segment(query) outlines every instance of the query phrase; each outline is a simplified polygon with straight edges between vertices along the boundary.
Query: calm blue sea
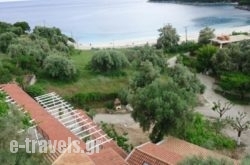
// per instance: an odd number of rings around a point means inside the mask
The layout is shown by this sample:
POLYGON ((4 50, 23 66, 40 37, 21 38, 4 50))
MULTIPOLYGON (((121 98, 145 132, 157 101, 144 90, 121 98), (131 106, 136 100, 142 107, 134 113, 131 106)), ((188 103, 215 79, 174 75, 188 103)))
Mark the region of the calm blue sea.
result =
POLYGON ((232 27, 247 25, 250 25, 250 12, 236 9, 231 5, 221 5, 199 6, 164 3, 150 3, 145 0, 29 0, 25 1, 5 0, 0 0, 0 20, 13 23, 17 21, 25 20, 33 27, 37 25, 55 26, 61 28, 63 32, 74 37, 78 42, 87 43, 110 42, 117 40, 125 40, 130 39, 156 37, 158 34, 157 29, 168 23, 170 23, 177 28, 178 33, 183 34, 186 26, 187 26, 188 32, 196 31, 206 26, 210 26, 215 28, 232 27))

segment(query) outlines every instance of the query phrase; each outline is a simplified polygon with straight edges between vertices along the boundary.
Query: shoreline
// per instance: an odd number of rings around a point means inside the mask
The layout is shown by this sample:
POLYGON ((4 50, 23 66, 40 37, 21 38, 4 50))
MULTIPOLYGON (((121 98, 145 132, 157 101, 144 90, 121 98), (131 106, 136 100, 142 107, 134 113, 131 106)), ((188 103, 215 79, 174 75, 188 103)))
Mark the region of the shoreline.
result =
MULTIPOLYGON (((133 39, 119 40, 110 42, 98 43, 88 44, 90 43, 74 43, 72 44, 76 49, 83 50, 97 49, 116 48, 129 48, 138 46, 142 46, 146 44, 152 45, 156 44, 158 36, 154 37, 149 37, 133 39)), ((246 26, 233 27, 229 28, 223 28, 216 30, 215 28, 215 34, 216 36, 221 35, 228 35, 232 34, 233 31, 240 32, 246 32, 250 33, 250 25, 246 25, 246 26)), ((188 33, 187 36, 187 40, 189 41, 193 41, 197 42, 198 41, 199 31, 195 31, 197 32, 188 33)), ((179 34, 180 36, 180 42, 182 42, 186 40, 185 34, 179 34)))
POLYGON ((203 6, 222 5, 238 5, 238 3, 236 2, 194 2, 196 1, 191 2, 187 2, 175 0, 163 1, 165 0, 160 0, 156 1, 158 0, 152 1, 150 0, 147 2, 152 3, 168 3, 177 4, 190 5, 203 6))

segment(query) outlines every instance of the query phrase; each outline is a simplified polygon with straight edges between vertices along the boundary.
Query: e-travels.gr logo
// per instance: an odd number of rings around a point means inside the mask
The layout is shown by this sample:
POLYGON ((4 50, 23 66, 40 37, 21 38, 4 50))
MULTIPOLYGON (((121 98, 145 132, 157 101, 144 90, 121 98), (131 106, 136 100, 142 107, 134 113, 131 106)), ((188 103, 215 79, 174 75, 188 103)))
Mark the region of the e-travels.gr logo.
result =
POLYGON ((88 140, 86 143, 86 149, 84 150, 80 147, 81 143, 81 141, 80 140, 76 140, 72 141, 73 140, 69 137, 67 142, 63 140, 53 140, 55 141, 47 140, 38 140, 40 141, 35 140, 31 140, 28 138, 25 139, 25 143, 23 144, 19 144, 18 141, 14 140, 10 141, 10 152, 13 153, 17 153, 19 149, 25 149, 27 153, 37 153, 35 152, 44 153, 55 153, 57 148, 57 150, 58 152, 63 153, 67 152, 68 153, 86 153, 87 155, 91 155, 95 153, 99 153, 100 149, 100 144, 103 142, 100 140, 88 140))

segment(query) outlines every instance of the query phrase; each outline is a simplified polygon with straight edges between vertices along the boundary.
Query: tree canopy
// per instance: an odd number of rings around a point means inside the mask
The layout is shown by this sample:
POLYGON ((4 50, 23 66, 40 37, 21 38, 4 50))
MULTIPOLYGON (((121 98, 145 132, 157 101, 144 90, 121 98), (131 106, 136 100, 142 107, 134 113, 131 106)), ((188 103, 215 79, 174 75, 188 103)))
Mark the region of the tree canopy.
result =
POLYGON ((63 80, 68 80, 74 78, 77 72, 75 66, 74 66, 72 61, 71 61, 65 57, 60 56, 56 55, 51 55, 47 57, 46 58, 44 62, 44 66, 45 72, 47 72, 51 78, 57 78, 63 80))
MULTIPOLYGON (((180 66, 177 66, 176 70, 171 70, 167 81, 162 81, 158 79, 153 80, 152 77, 144 77, 144 79, 151 80, 147 83, 142 85, 137 88, 132 90, 128 97, 129 102, 133 105, 134 111, 133 109, 132 116, 135 121, 139 122, 144 131, 149 131, 152 127, 152 131, 150 134, 150 138, 153 142, 157 142, 161 140, 167 134, 175 132, 173 130, 184 128, 186 123, 185 123, 192 114, 192 109, 196 102, 195 99, 195 94, 202 91, 202 87, 200 83, 195 76, 180 66)), ((137 78, 133 81, 137 82, 137 78)))
POLYGON ((157 48, 161 48, 165 51, 167 52, 172 51, 175 49, 178 44, 179 38, 180 38, 178 34, 177 33, 175 28, 173 28, 171 24, 168 24, 162 28, 159 29, 160 35, 159 33, 159 38, 157 40, 157 48))
POLYGON ((122 52, 114 50, 99 50, 101 51, 97 51, 92 58, 90 64, 91 69, 95 71, 101 72, 105 72, 117 70, 121 69, 129 65, 129 63, 126 57, 122 52))
POLYGON ((206 44, 210 43, 210 39, 214 38, 215 36, 214 32, 215 30, 211 28, 207 27, 206 27, 200 31, 199 34, 198 43, 202 44, 206 44))

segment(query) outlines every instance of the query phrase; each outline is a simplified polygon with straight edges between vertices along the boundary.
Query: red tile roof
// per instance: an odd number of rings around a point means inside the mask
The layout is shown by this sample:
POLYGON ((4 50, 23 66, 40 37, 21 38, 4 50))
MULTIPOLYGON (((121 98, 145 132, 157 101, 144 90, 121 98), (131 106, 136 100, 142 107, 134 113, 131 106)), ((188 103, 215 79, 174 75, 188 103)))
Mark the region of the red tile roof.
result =
MULTIPOLYGON (((38 126, 38 128, 47 139, 48 140, 63 140, 67 142, 69 137, 71 137, 72 141, 75 140, 81 141, 80 147, 85 150, 86 144, 65 127, 57 120, 52 116, 38 103, 22 90, 18 85, 14 84, 2 84, 0 86, 16 103, 24 108, 30 115, 32 119, 34 119, 38 126)), ((90 164, 103 165, 103 162, 108 162, 111 164, 126 164, 124 159, 127 155, 120 147, 119 148, 113 140, 109 142, 104 144, 102 149, 101 149, 99 154, 97 153, 91 156, 84 154, 64 154, 64 156, 61 156, 56 160, 57 164, 55 165, 66 165, 77 164, 78 161, 87 162, 90 164), (72 160, 70 164, 63 161, 66 158, 72 160)), ((79 110, 78 111, 87 118, 87 115, 83 111, 79 110)), ((91 125, 95 125, 94 121, 91 125)), ((88 119, 89 121, 93 121, 89 118, 88 119)), ((102 130, 102 134, 106 134, 103 132, 102 130)))
POLYGON ((225 159, 234 162, 235 165, 239 165, 238 161, 226 156, 216 152, 216 151, 209 150, 205 148, 203 148, 199 146, 185 141, 174 137, 171 137, 171 136, 167 138, 160 143, 159 144, 160 147, 167 149, 167 150, 172 152, 177 153, 183 157, 191 156, 193 155, 207 157, 214 157, 220 159, 225 159))
POLYGON ((91 159, 96 163, 94 164, 103 165, 127 165, 127 164, 122 157, 115 152, 112 148, 108 148, 101 150, 101 152, 93 155, 90 155, 91 159))
MULTIPOLYGON (((31 117, 31 118, 35 120, 35 124, 36 122, 41 130, 47 135, 50 140, 63 140, 67 142, 68 141, 68 137, 71 137, 72 140, 79 140, 78 138, 67 129, 57 120, 53 117, 42 107, 41 107, 39 103, 38 103, 22 90, 18 85, 14 84, 7 84, 2 86, 2 88, 12 99, 16 101, 17 104, 21 106, 28 112, 31 117)), ((84 143, 82 143, 83 147, 85 147, 84 143)))
POLYGON ((57 160, 54 161, 52 165, 95 165, 95 163, 91 160, 89 159, 88 155, 87 155, 84 153, 74 153, 69 151, 71 151, 75 149, 76 149, 74 145, 71 144, 67 149, 68 150, 64 150, 66 151, 60 155, 57 160))
POLYGON ((148 142, 136 148, 130 155, 127 159, 127 162, 131 165, 142 165, 143 163, 147 163, 150 165, 174 165, 181 160, 182 160, 182 157, 179 155, 175 153, 169 151, 150 142, 148 142))
POLYGON ((129 164, 130 165, 142 165, 143 163, 147 163, 150 165, 176 165, 181 161, 187 157, 192 156, 215 157, 215 158, 224 159, 234 162, 235 165, 239 165, 239 162, 226 156, 204 148, 198 146, 176 138, 172 137, 168 137, 168 138, 164 140, 157 144, 154 144, 150 142, 144 144, 138 147, 136 147, 132 153, 126 159, 129 164))

